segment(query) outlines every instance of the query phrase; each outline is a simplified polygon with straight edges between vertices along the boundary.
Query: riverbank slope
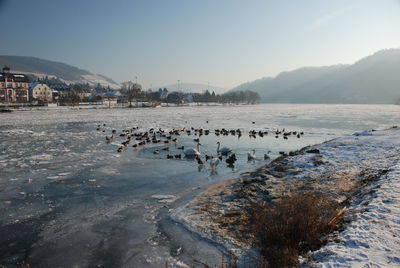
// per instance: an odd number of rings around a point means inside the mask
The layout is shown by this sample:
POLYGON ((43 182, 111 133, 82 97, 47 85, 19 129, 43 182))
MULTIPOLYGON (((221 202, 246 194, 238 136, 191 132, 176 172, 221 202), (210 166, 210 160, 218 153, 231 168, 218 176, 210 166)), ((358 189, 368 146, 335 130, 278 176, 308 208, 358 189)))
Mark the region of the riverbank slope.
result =
POLYGON ((178 209, 173 213, 173 218, 182 223, 190 230, 222 245, 230 252, 240 256, 247 250, 251 249, 251 243, 242 237, 246 229, 246 213, 255 202, 270 202, 295 193, 312 191, 321 193, 346 204, 346 221, 350 221, 342 233, 337 233, 323 249, 310 255, 310 261, 303 260, 304 265, 313 265, 328 266, 336 263, 351 266, 351 261, 357 261, 357 265, 372 264, 377 262, 381 265, 399 265, 400 261, 398 257, 400 241, 398 237, 400 217, 398 209, 399 192, 389 185, 398 183, 399 178, 398 165, 400 161, 400 131, 397 127, 386 130, 378 131, 367 131, 336 139, 317 145, 308 147, 277 159, 253 172, 244 175, 240 178, 226 181, 211 187, 185 206, 178 209), (381 196, 392 196, 385 200, 377 199, 379 191, 381 196), (374 209, 379 212, 364 214, 374 209), (373 236, 382 240, 375 243, 373 236), (364 253, 365 248, 369 250, 369 254, 364 253), (363 223, 358 223, 359 219, 364 219, 363 223), (363 235, 360 228, 366 230, 363 235), (376 233, 368 231, 376 229, 376 233), (376 223, 381 229, 377 230, 376 223), (386 208, 391 204, 392 208, 386 208))

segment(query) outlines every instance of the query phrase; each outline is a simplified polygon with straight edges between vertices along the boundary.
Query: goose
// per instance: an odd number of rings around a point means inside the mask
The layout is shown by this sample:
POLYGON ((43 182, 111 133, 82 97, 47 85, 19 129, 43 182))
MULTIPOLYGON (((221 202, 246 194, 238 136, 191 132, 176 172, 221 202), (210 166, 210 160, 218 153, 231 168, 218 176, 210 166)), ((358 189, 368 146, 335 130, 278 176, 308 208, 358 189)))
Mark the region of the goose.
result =
POLYGON ((230 148, 226 147, 224 147, 220 148, 220 142, 217 142, 218 148, 217 147, 217 152, 225 155, 232 151, 230 148))
POLYGON ((252 151, 252 153, 247 153, 248 159, 248 161, 255 160, 256 159, 255 150, 254 148, 252 151))
POLYGON ((201 155, 200 151, 200 147, 201 145, 202 144, 198 143, 196 149, 192 148, 186 149, 184 152, 185 156, 188 157, 200 156, 201 155))

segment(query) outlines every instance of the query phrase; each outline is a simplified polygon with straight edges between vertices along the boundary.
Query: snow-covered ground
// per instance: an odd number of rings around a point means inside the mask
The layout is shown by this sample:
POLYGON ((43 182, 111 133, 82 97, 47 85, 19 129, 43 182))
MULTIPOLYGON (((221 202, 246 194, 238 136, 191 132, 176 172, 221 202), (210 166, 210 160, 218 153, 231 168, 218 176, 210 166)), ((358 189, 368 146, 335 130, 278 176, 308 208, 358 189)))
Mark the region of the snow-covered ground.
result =
POLYGON ((335 242, 332 242, 326 245, 319 250, 311 254, 311 258, 314 260, 304 264, 305 266, 318 267, 400 267, 400 162, 394 166, 390 168, 390 171, 370 187, 369 192, 363 201, 359 204, 352 208, 352 213, 353 219, 346 229, 335 238, 335 242))

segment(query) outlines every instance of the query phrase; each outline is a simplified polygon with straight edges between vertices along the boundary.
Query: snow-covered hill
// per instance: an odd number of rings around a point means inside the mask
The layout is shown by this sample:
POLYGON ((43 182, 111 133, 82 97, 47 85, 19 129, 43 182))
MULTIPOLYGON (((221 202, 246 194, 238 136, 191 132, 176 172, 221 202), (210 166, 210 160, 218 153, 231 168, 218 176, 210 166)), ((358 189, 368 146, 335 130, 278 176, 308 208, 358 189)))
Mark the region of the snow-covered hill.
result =
POLYGON ((66 64, 33 57, 15 56, 0 56, 0 66, 6 66, 10 67, 12 72, 16 72, 33 75, 40 78, 47 77, 57 78, 69 84, 74 83, 88 83, 94 86, 98 84, 115 89, 119 88, 121 86, 111 79, 103 75, 97 74, 93 74, 88 71, 66 64))

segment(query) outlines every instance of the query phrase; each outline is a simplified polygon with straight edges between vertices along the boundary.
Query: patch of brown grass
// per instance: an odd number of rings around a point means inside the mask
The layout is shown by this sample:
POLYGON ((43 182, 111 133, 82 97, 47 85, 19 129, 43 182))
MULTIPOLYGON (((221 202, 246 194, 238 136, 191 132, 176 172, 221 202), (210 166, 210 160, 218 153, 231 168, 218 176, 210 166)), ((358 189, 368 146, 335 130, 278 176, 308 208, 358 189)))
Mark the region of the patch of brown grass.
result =
POLYGON ((335 217, 340 211, 339 204, 335 201, 321 194, 314 192, 301 192, 282 199, 272 205, 256 205, 252 215, 253 222, 252 227, 254 234, 254 245, 260 255, 258 262, 258 267, 296 267, 299 254, 318 249, 324 242, 322 238, 332 231, 337 224, 343 213, 339 217, 335 217))

